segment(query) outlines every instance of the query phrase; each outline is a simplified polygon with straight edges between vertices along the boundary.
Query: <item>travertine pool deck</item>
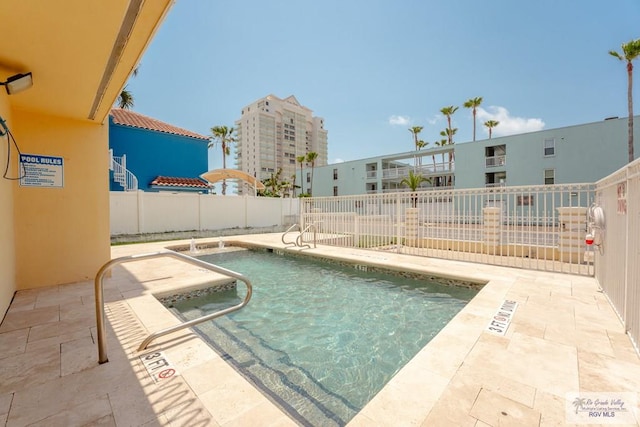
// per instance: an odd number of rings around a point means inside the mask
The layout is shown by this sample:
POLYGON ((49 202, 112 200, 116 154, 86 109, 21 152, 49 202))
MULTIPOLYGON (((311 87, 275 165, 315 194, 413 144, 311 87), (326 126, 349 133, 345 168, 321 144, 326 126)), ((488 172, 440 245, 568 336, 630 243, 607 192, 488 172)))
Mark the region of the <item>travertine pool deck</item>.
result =
MULTIPOLYGON (((135 349, 148 334, 179 322, 159 303, 152 293, 171 293, 173 287, 196 287, 218 276, 188 264, 165 258, 116 266, 105 282, 109 363, 98 364, 93 278, 84 282, 17 292, 0 329, 0 422, 10 426, 159 426, 288 426, 297 424, 218 356, 196 334, 186 330, 160 338, 140 354, 135 349), (155 383, 138 356, 161 350, 178 374, 155 383)), ((632 392, 638 398, 640 387, 640 360, 615 313, 593 278, 334 247, 320 246, 303 252, 403 270, 421 271, 487 282, 483 289, 431 342, 418 353, 348 425, 355 426, 545 426, 568 425, 565 410, 567 392, 632 392), (497 336, 484 330, 505 299, 518 301, 519 307, 505 336, 497 336)), ((112 257, 154 252, 190 241, 176 241, 112 247, 112 257)), ((224 237, 226 242, 236 241, 282 249, 280 234, 224 237)), ((218 239, 198 239, 197 243, 214 242, 218 239)))

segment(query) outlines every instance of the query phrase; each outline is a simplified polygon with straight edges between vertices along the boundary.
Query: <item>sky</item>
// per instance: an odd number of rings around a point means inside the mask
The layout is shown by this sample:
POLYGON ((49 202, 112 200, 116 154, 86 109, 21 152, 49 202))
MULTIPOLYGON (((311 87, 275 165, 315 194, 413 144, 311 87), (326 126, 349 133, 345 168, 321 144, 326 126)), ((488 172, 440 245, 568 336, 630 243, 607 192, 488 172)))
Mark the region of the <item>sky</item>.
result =
MULTIPOLYGON (((213 125, 234 126, 244 106, 270 94, 283 98, 293 95, 316 116, 323 117, 328 136, 329 164, 407 151, 414 148, 411 126, 423 126, 419 137, 433 147, 447 123, 440 111, 444 106, 460 107, 452 117, 456 144, 473 140, 473 120, 471 110, 462 106, 470 98, 483 97, 476 119, 476 139, 486 139, 489 133, 483 123, 490 119, 501 122, 492 132, 494 137, 595 122, 611 116, 628 117, 626 65, 607 53, 611 50, 621 52, 621 44, 640 37, 640 0, 537 0, 533 1, 421 0, 177 0, 164 20, 140 62, 138 76, 129 78, 128 87, 135 99, 134 111, 207 136, 213 125)), ((220 147, 209 149, 209 170, 223 166, 220 147)), ((640 79, 636 70, 633 97, 640 101, 640 79)), ((640 59, 633 64, 640 70, 640 59)))

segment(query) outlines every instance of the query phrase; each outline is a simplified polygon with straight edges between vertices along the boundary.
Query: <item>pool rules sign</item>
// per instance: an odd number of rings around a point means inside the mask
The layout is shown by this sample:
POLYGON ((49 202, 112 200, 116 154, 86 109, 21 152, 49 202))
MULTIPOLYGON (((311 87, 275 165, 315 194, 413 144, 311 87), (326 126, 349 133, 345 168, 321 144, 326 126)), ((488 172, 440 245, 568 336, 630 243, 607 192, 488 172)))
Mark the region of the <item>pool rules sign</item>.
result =
POLYGON ((20 174, 21 172, 20 186, 27 187, 43 187, 62 188, 64 185, 64 172, 63 174, 64 161, 62 157, 49 156, 30 154, 20 154, 20 174))

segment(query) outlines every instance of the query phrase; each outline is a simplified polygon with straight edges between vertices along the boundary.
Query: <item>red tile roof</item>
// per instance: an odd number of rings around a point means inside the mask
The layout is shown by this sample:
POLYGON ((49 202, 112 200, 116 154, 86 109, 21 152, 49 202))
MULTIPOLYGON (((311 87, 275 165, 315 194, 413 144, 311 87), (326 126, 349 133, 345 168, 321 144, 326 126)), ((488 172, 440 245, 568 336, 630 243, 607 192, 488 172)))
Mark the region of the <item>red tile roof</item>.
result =
POLYGON ((173 177, 157 176, 151 183, 151 185, 163 187, 174 187, 197 188, 209 188, 208 183, 198 178, 187 178, 173 177))
POLYGON ((111 111, 111 115, 115 124, 157 131, 177 135, 190 137, 203 140, 209 140, 210 138, 185 129, 174 126, 149 117, 132 111, 118 108, 113 108, 111 111))

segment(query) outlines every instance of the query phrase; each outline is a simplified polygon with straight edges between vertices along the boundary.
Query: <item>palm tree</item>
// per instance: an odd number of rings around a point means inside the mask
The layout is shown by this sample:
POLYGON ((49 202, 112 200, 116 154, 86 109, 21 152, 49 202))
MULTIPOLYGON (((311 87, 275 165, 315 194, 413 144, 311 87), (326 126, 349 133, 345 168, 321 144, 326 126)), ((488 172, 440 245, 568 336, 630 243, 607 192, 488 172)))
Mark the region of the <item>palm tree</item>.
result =
POLYGON ((134 105, 134 98, 130 91, 128 90, 126 85, 122 90, 120 94, 117 99, 116 104, 119 108, 126 109, 131 109, 134 105))
POLYGON ((448 133, 447 131, 448 140, 448 144, 453 144, 453 134, 456 133, 452 131, 451 124, 451 116, 457 111, 459 107, 449 106, 447 107, 443 107, 440 111, 443 115, 447 117, 447 121, 448 125, 447 124, 448 133))
MULTIPOLYGON (((121 92, 116 101, 116 105, 120 108, 125 109, 131 109, 134 105, 134 98, 131 92, 127 89, 127 85, 125 85, 121 92)), ((132 75, 134 77, 138 75, 139 66, 133 70, 132 75)))
POLYGON ((489 139, 491 139, 492 135, 492 128, 493 128, 499 125, 499 121, 491 120, 489 120, 484 123, 484 124, 489 130, 489 139))
POLYGON ((408 129, 413 135, 414 140, 414 144, 415 150, 418 150, 418 144, 419 140, 418 139, 418 135, 423 129, 423 127, 421 126, 413 126, 412 128, 408 129))
POLYGON ((410 169, 408 177, 403 178, 400 184, 408 186, 414 194, 413 193, 411 197, 412 207, 417 207, 417 197, 415 194, 416 191, 420 186, 422 182, 431 182, 432 179, 424 177, 420 174, 415 174, 410 169))
MULTIPOLYGON (((448 145, 447 139, 441 139, 440 141, 436 141, 434 144, 439 147, 443 147, 447 145, 448 145)), ((438 177, 438 178, 437 182, 441 182, 440 183, 444 182, 444 177, 438 177)), ((442 164, 443 166, 445 161, 444 158, 444 152, 442 152, 441 155, 442 160, 442 164)), ((435 156, 436 155, 433 155, 434 165, 434 172, 436 171, 435 156)), ((444 166, 442 168, 444 171, 444 166)))
MULTIPOLYGON (((419 140, 418 142, 417 140, 416 146, 418 151, 427 146, 430 143, 423 140, 419 140)), ((421 167, 422 165, 422 156, 419 156, 418 158, 418 162, 421 167)))
POLYGON ((309 152, 306 157, 306 161, 311 164, 311 185, 309 190, 309 194, 312 195, 313 187, 313 180, 314 172, 315 162, 318 156, 318 152, 309 152))
MULTIPOLYGON (((209 143, 208 148, 212 147, 214 143, 221 143, 223 165, 223 169, 226 169, 226 156, 230 154, 230 144, 238 141, 235 134, 235 130, 233 127, 229 127, 222 125, 224 126, 215 126, 211 128, 212 136, 213 141, 209 143)), ((226 195, 226 180, 223 180, 222 187, 222 195, 226 195)))
POLYGON ((633 66, 632 61, 640 55, 640 38, 627 43, 623 43, 621 47, 623 54, 621 54, 616 51, 609 51, 609 54, 619 59, 619 60, 627 62, 626 66, 628 79, 627 95, 628 99, 628 111, 629 115, 628 122, 628 149, 629 163, 634 160, 633 126, 633 103, 632 94, 633 80, 632 76, 633 70, 633 66))
POLYGON ((469 99, 462 105, 466 108, 472 108, 473 122, 473 141, 476 141, 476 117, 477 109, 481 104, 483 100, 482 96, 469 99))
POLYGON ((303 165, 306 161, 306 155, 296 156, 296 160, 300 165, 301 175, 301 194, 304 194, 304 189, 303 170, 303 165))
POLYGON ((301 187, 296 184, 295 185, 296 179, 296 175, 295 173, 291 175, 291 179, 292 183, 290 184, 293 191, 293 196, 295 199, 296 195, 296 189, 301 187))

